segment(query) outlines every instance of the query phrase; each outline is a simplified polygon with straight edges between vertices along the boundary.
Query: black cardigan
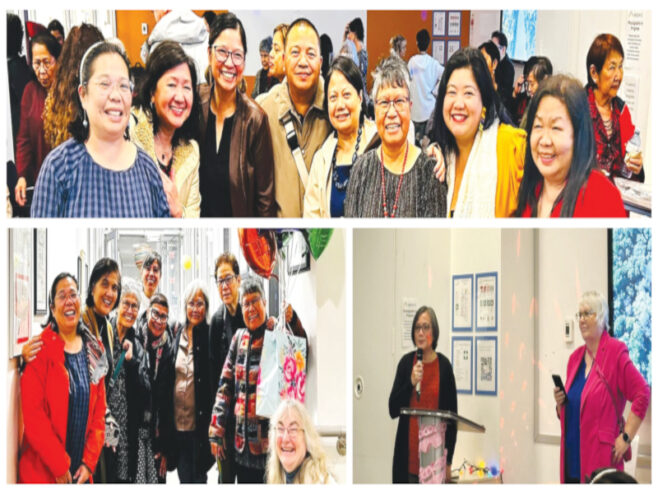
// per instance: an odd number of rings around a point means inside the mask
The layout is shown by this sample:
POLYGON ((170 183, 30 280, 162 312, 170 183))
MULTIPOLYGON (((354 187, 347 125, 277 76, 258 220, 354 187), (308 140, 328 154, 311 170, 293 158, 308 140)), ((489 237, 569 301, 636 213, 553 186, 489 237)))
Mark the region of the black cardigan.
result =
MULTIPOLYGON (((389 411, 391 418, 399 418, 394 450, 393 463, 393 483, 408 483, 408 463, 409 415, 400 415, 400 408, 409 407, 411 396, 414 389, 410 379, 414 362, 415 350, 402 357, 398 365, 393 386, 389 398, 389 411)), ((437 409, 451 411, 457 414, 457 397, 455 380, 451 364, 443 354, 437 352, 439 363, 440 380, 439 387, 439 397, 437 409)), ((455 446, 457 433, 455 422, 450 421, 447 426, 445 440, 447 451, 447 463, 451 465, 455 446)))

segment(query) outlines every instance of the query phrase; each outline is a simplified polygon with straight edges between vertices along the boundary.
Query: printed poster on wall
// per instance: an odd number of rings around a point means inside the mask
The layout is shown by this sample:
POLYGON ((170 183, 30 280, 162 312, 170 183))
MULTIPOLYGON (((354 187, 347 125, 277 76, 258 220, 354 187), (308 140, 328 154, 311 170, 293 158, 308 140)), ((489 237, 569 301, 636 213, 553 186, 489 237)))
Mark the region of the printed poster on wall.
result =
POLYGON ((452 290, 452 311, 453 331, 472 331, 472 314, 473 310, 472 306, 473 274, 467 275, 454 275, 452 279, 453 283, 452 290))
POLYGON ((492 395, 497 395, 497 336, 479 336, 475 338, 475 394, 492 395))
POLYGON ((449 40, 447 43, 447 49, 446 60, 449 60, 452 55, 460 49, 460 40, 449 40))
POLYGON ((433 58, 437 60, 441 65, 445 65, 445 40, 433 40, 432 45, 432 54, 433 58))
POLYGON ((434 11, 433 14, 433 33, 432 31, 433 36, 445 36, 446 32, 446 11, 434 11))
POLYGON ((476 275, 476 330, 481 331, 496 331, 497 327, 497 272, 491 272, 487 273, 481 273, 476 275))
POLYGON ((457 336, 452 338, 452 366, 455 379, 457 392, 464 394, 472 394, 473 386, 473 377, 472 373, 473 363, 473 339, 469 336, 457 336))
POLYGON ((448 12, 448 36, 453 36, 457 37, 461 36, 461 14, 460 10, 455 12, 448 12))
POLYGON ((402 327, 401 334, 402 339, 401 344, 402 348, 408 348, 413 346, 412 334, 411 336, 413 319, 418 308, 418 301, 414 298, 404 298, 401 311, 401 317, 400 319, 402 327))

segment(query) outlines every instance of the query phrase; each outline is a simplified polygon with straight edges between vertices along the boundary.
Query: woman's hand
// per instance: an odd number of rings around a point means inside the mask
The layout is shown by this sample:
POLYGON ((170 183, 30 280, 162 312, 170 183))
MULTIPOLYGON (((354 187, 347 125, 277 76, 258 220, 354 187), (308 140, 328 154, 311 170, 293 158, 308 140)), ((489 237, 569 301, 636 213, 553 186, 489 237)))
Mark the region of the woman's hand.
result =
POLYGON ((521 74, 517 79, 515 82, 514 87, 513 96, 516 98, 521 91, 525 82, 525 78, 523 74, 521 74))
POLYGON ((36 335, 30 339, 27 343, 23 345, 21 352, 24 362, 28 363, 34 360, 41 349, 43 345, 43 343, 41 339, 41 335, 36 335))
POLYGON ((621 434, 616 438, 613 450, 613 465, 617 464, 617 463, 621 462, 623 457, 630 445, 624 441, 622 434, 621 434))
POLYGON ((438 144, 432 142, 427 148, 426 152, 429 157, 434 158, 437 162, 433 170, 436 179, 441 182, 445 182, 445 177, 446 171, 444 158, 438 144))
POLYGON ((166 477, 167 471, 167 461, 166 456, 160 453, 155 453, 154 457, 156 461, 156 466, 158 469, 158 473, 161 478, 162 478, 166 477), (158 464, 158 460, 160 460, 159 465, 158 464))
POLYGON ((423 373, 423 365, 421 360, 418 360, 412 369, 411 380, 412 385, 415 386, 418 382, 422 381, 423 373))
POLYGON ((224 460, 226 459, 226 455, 225 448, 221 446, 214 442, 211 442, 211 451, 213 456, 217 459, 224 460))
POLYGON ((91 473, 87 466, 82 463, 76 472, 73 477, 77 484, 86 484, 91 476, 91 473))
POLYGON ((126 352, 125 358, 127 362, 128 361, 132 360, 133 356, 133 346, 131 341, 127 340, 126 339, 123 343, 122 347, 126 352))
POLYGON ((68 471, 63 475, 55 478, 55 482, 58 484, 67 484, 72 483, 72 479, 70 471, 66 470, 68 471))
POLYGON ((172 180, 159 168, 160 175, 162 180, 163 186, 167 199, 169 205, 171 217, 181 218, 183 212, 182 207, 180 203, 176 186, 172 180))
POLYGON ((557 406, 557 413, 560 414, 562 408, 566 400, 566 396, 564 392, 558 387, 554 387, 554 396, 557 406))
POLYGON ((638 174, 641 172, 643 165, 643 161, 641 153, 636 156, 638 157, 630 158, 626 161, 626 164, 627 168, 633 172, 633 174, 638 174))
POLYGON ((26 202, 26 193, 27 185, 26 181, 24 177, 20 177, 17 182, 15 188, 15 199, 19 206, 25 206, 26 202))

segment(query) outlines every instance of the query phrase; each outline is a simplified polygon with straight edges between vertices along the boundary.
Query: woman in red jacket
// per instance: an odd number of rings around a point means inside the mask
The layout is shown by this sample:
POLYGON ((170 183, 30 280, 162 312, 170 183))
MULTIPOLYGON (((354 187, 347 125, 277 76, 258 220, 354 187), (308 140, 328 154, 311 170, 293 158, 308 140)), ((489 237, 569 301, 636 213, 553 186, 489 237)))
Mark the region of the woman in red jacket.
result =
POLYGON ((85 483, 90 481, 104 443, 106 401, 105 396, 104 377, 107 370, 107 359, 103 346, 80 322, 80 298, 76 279, 68 273, 61 273, 54 280, 49 297, 50 313, 42 337, 43 347, 32 362, 28 363, 21 378, 21 398, 25 430, 21 457, 19 463, 19 480, 23 483, 85 483))
POLYGON ((585 91, 577 80, 564 75, 556 75, 543 80, 529 105, 526 125, 527 141, 524 172, 520 187, 516 216, 531 217, 625 217, 626 213, 619 190, 601 173, 596 161, 593 130, 585 91))

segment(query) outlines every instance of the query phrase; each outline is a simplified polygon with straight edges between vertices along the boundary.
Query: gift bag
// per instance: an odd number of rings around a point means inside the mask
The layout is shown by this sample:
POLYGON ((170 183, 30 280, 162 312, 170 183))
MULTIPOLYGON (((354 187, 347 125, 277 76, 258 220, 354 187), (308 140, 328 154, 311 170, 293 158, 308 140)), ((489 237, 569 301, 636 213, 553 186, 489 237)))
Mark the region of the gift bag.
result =
POLYGON ((277 325, 273 331, 265 330, 256 394, 256 415, 270 417, 275 411, 282 399, 292 398, 304 403, 305 397, 306 363, 307 350, 305 338, 295 336, 287 329, 281 328, 277 325))

